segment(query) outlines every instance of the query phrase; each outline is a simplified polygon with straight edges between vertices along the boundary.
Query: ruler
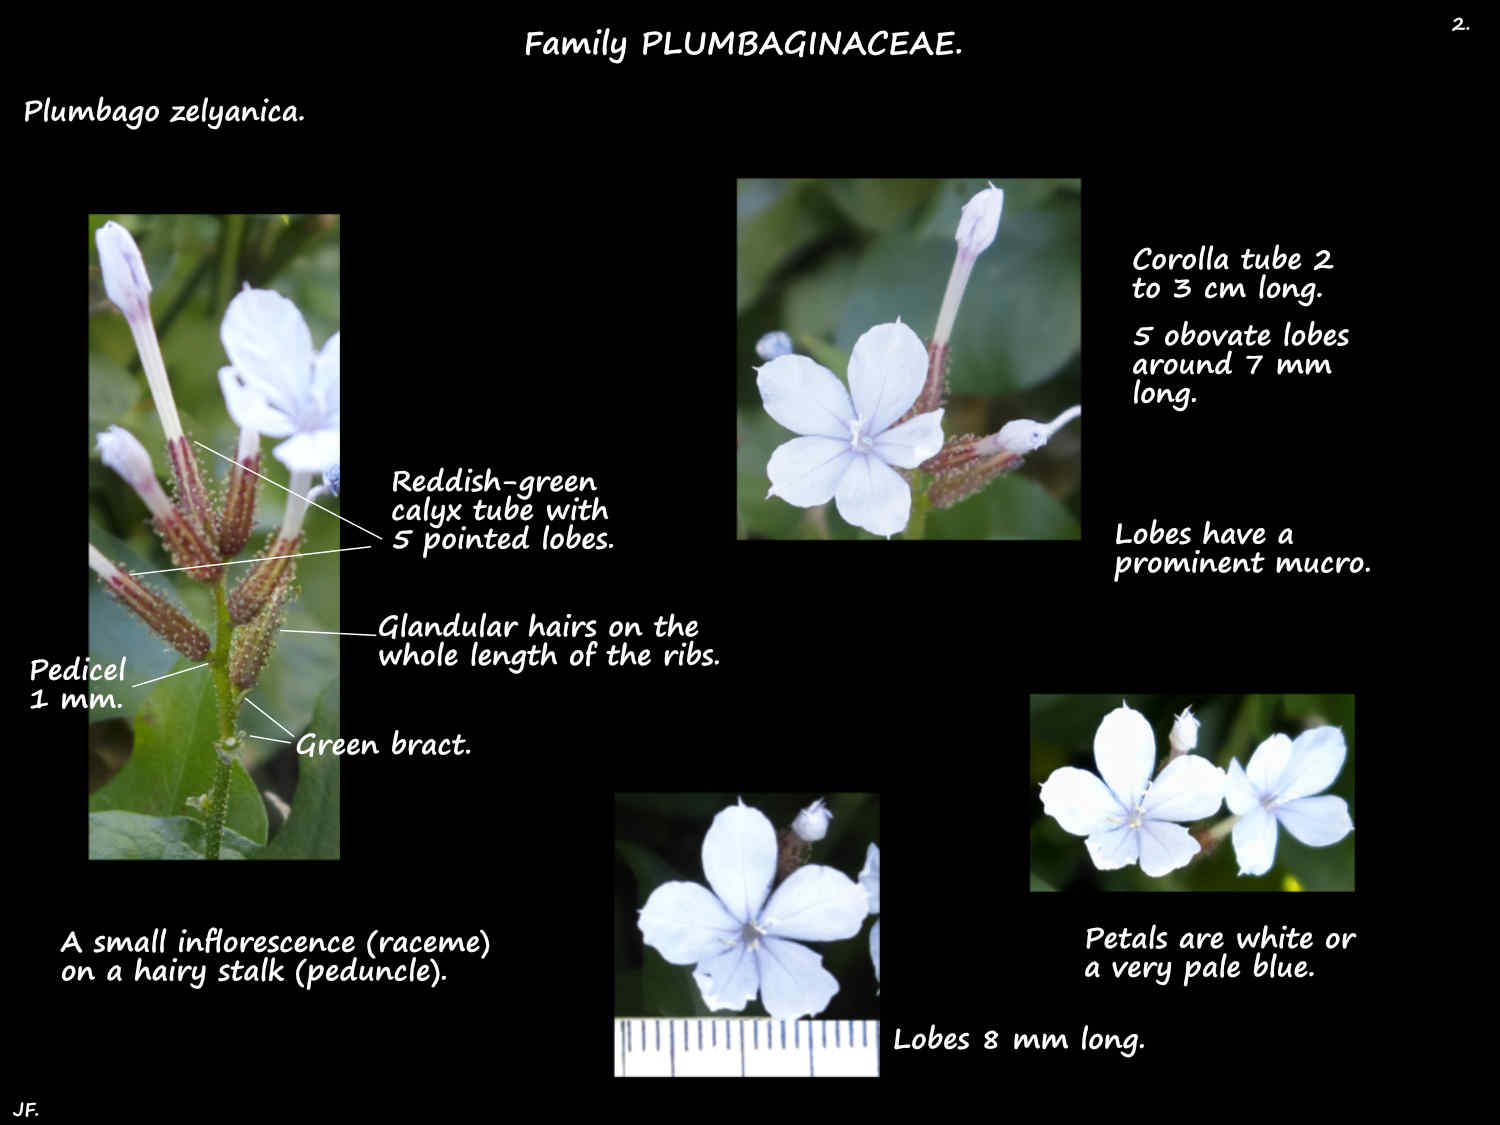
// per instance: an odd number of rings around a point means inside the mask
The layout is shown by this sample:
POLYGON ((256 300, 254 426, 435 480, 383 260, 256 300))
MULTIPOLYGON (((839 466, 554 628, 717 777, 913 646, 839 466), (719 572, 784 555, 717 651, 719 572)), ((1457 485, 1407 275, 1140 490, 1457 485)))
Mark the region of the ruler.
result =
POLYGON ((614 1072, 616 1077, 771 1076, 823 1077, 877 1077, 879 1073, 879 1020, 834 1021, 747 1019, 615 1019, 614 1072))

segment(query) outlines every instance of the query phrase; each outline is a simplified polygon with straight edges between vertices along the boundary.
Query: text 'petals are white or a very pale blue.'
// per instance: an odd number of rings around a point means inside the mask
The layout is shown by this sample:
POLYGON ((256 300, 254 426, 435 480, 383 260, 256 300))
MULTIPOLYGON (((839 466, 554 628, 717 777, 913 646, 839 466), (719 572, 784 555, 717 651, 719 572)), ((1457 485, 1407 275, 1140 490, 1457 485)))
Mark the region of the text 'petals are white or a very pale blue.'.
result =
POLYGON ((1170 762, 1152 782, 1156 751, 1154 736, 1146 717, 1123 704, 1103 718, 1094 736, 1096 774, 1073 766, 1054 770, 1040 789, 1044 810, 1068 833, 1085 837, 1085 847, 1099 870, 1111 870, 1138 863, 1146 875, 1158 877, 1187 864, 1202 848, 1182 823, 1214 815, 1224 798, 1225 773, 1200 756, 1181 756, 1170 762))
POLYGON ((1228 770, 1225 798, 1230 811, 1238 817, 1231 836, 1242 875, 1264 875, 1274 864, 1279 826, 1308 846, 1327 846, 1341 841, 1354 827, 1344 798, 1317 795, 1337 778, 1348 752, 1343 732, 1337 727, 1323 726, 1304 731, 1295 741, 1282 734, 1271 735, 1258 746, 1244 769, 1233 759, 1228 770))
POLYGON ((895 425, 917 399, 927 376, 927 349, 918 336, 906 325, 897 322, 874 326, 859 338, 850 357, 848 390, 830 370, 801 355, 783 355, 758 368, 757 382, 767 414, 799 436, 776 448, 767 464, 771 495, 807 508, 833 500, 841 516, 850 524, 887 537, 904 529, 910 517, 911 489, 895 468, 913 468, 937 453, 943 445, 942 410, 928 412, 895 425))
POLYGON ((816 842, 824 838, 833 815, 822 799, 818 799, 799 813, 793 824, 793 830, 800 839, 809 842, 816 842))
POLYGON ((837 980, 823 968, 821 956, 792 939, 823 941, 844 939, 857 934, 869 909, 866 891, 838 870, 816 865, 803 866, 771 893, 779 853, 775 830, 763 813, 740 802, 717 813, 701 847, 704 870, 712 891, 694 883, 670 882, 653 889, 637 921, 645 942, 672 964, 695 964, 693 977, 709 1009, 741 1011, 758 993, 772 1018, 795 1019, 820 1013, 838 990, 837 980))
POLYGON ((274 291, 253 289, 247 285, 228 305, 221 327, 221 341, 231 363, 218 373, 229 414, 241 428, 285 439, 272 450, 275 456, 295 472, 320 473, 339 462, 340 390, 340 333, 334 333, 319 352, 314 349, 308 326, 294 303, 274 291))

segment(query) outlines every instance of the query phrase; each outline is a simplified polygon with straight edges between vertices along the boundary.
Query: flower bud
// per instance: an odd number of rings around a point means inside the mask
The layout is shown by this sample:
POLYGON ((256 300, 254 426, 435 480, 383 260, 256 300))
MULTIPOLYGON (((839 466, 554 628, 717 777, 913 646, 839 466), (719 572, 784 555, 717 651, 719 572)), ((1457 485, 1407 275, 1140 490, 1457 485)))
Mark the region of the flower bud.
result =
POLYGON ((289 579, 285 576, 263 606, 249 621, 234 629, 231 640, 228 664, 229 678, 236 688, 246 690, 254 685, 275 644, 278 632, 285 619, 285 607, 295 593, 289 579))
POLYGON ((294 555, 302 538, 300 534, 288 538, 281 534, 273 534, 262 552, 262 559, 251 566, 248 573, 229 594, 227 606, 231 621, 240 626, 252 620, 270 601, 283 581, 290 584, 295 574, 295 559, 288 556, 294 555))
POLYGON ((972 197, 962 210, 955 237, 960 253, 976 257, 991 245, 995 239, 1003 210, 1004 192, 992 184, 972 197))
POLYGON ((216 581, 224 568, 213 565, 221 561, 216 544, 201 531, 195 522, 190 522, 168 498, 156 478, 150 456, 140 442, 128 431, 116 425, 97 435, 96 442, 102 460, 133 488, 152 513, 153 522, 175 564, 186 569, 191 578, 204 582, 216 581))
POLYGON ((978 193, 964 206, 956 232, 957 253, 944 294, 932 340, 933 348, 944 347, 949 343, 956 316, 974 264, 979 254, 989 247, 996 236, 1003 206, 1003 191, 992 185, 978 193))
POLYGON ((95 239, 107 295, 126 317, 169 445, 184 436, 151 317, 149 304, 150 282, 136 243, 127 230, 112 220, 98 229, 95 239))
POLYGON ((784 331, 772 331, 761 336, 755 346, 756 353, 763 360, 768 362, 779 357, 793 352, 794 346, 791 336, 784 331))
POLYGON ((1173 757, 1192 751, 1196 748, 1200 722, 1192 713, 1190 708, 1186 708, 1183 712, 1176 716, 1169 735, 1169 742, 1173 757))
POLYGON ((149 453, 135 436, 121 426, 113 425, 96 435, 96 445, 102 461, 119 475, 143 498, 156 515, 154 501, 158 492, 165 501, 165 494, 161 492, 149 453))
POLYGON ((218 538, 221 552, 227 558, 237 554, 247 543, 252 532, 261 461, 258 433, 245 429, 241 435, 236 461, 230 468, 227 482, 218 538))
POLYGON ((323 472, 323 485, 332 496, 338 498, 340 489, 340 469, 338 464, 334 464, 323 472))
POLYGON ((793 829, 797 836, 805 841, 814 842, 824 838, 833 814, 825 807, 822 799, 818 799, 811 805, 799 813, 794 822, 793 829))
POLYGON ((168 452, 173 471, 177 504, 184 517, 193 523, 208 541, 217 542, 219 535, 219 518, 210 501, 196 453, 186 435, 180 435, 168 443, 168 452))
POLYGON ((983 444, 986 452, 1004 452, 1023 455, 1044 446, 1055 432, 1081 414, 1081 407, 1075 406, 1064 412, 1050 423, 1046 424, 1027 419, 1020 419, 1009 422, 983 444))
POLYGON ((154 633, 189 659, 206 660, 210 651, 210 641, 206 632, 161 595, 110 561, 90 543, 89 548, 89 563, 111 596, 140 618, 154 633))
POLYGON ((149 297, 151 287, 141 254, 132 236, 121 224, 110 220, 97 229, 95 238, 104 285, 109 298, 131 322, 141 319, 150 320, 149 297))

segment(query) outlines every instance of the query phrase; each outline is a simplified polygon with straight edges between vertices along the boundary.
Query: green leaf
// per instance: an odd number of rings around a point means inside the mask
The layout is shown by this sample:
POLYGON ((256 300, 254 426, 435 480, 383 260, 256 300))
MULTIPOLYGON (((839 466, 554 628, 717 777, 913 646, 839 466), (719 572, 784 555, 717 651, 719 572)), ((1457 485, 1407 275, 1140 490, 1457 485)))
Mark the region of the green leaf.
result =
MULTIPOLYGON (((214 744, 218 736, 216 704, 210 669, 204 668, 168 678, 155 685, 137 714, 134 723, 134 744, 129 761, 109 783, 90 797, 90 812, 125 811, 171 818, 185 813, 187 798, 211 792, 217 761, 214 744)), ((232 768, 227 826, 259 846, 266 842, 268 825, 263 800, 243 766, 237 760, 232 768)), ((182 659, 181 668, 192 668, 192 663, 182 659)))
MULTIPOLYGON (((156 817, 130 812, 115 811, 89 814, 89 859, 187 860, 204 858, 205 826, 201 820, 190 816, 156 817)), ((226 828, 221 843, 220 855, 222 859, 244 859, 260 850, 253 841, 226 828)))
POLYGON ((1056 888, 1048 883, 1033 872, 1030 876, 1030 891, 1035 892, 1055 892, 1056 888))
MULTIPOLYGON (((289 817, 273 841, 254 858, 264 859, 340 859, 340 758, 334 755, 298 756, 299 778, 289 817)), ((338 738, 340 729, 340 704, 339 683, 336 678, 320 696, 309 727, 321 737, 338 738)))
POLYGON ((918 210, 939 189, 940 181, 928 179, 837 179, 824 181, 821 186, 825 194, 845 217, 864 232, 881 233, 899 224, 918 210))
POLYGON ((642 996, 646 1015, 677 1018, 711 1016, 710 1012, 702 998, 701 991, 693 979, 691 965, 674 965, 667 962, 655 948, 645 947, 642 977, 642 996))
POLYGON ((959 502, 951 508, 930 510, 927 519, 926 537, 936 539, 1078 539, 1081 533, 1078 522, 1068 510, 1036 481, 1024 476, 1013 474, 998 478, 980 492, 959 502))
POLYGON ((102 353, 91 351, 89 357, 88 439, 90 452, 94 449, 95 435, 109 426, 120 422, 141 398, 141 386, 113 359, 102 353))
POLYGON ((631 871, 635 878, 637 886, 637 903, 643 906, 651 892, 664 883, 681 880, 682 876, 670 865, 661 859, 653 852, 636 844, 617 840, 615 844, 616 853, 631 871))
POLYGON ((737 312, 742 312, 756 301, 775 272, 798 252, 811 245, 833 226, 834 215, 814 185, 797 181, 749 180, 740 182, 737 203, 737 312))
MULTIPOLYGON (((802 271, 787 282, 781 300, 782 312, 777 326, 788 332, 799 341, 798 350, 805 350, 801 340, 808 337, 821 341, 832 336, 838 327, 842 312, 852 291, 858 260, 853 253, 839 252, 824 256, 815 267, 802 271)), ((814 352, 807 352, 821 363, 830 366, 814 352)), ((842 372, 847 365, 847 355, 843 365, 835 370, 842 372)))

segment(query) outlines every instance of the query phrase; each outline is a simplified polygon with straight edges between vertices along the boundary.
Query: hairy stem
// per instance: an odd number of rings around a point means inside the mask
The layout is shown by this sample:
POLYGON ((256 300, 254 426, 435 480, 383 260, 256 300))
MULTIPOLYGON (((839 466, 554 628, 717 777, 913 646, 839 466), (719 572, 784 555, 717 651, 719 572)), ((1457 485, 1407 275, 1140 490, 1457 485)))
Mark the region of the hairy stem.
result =
POLYGON ((205 842, 205 859, 219 859, 223 829, 225 825, 233 760, 227 745, 234 735, 237 705, 234 691, 229 679, 228 662, 233 625, 230 621, 224 579, 222 575, 214 584, 216 627, 215 645, 209 660, 217 703, 218 737, 214 746, 216 765, 214 782, 208 814, 208 832, 205 842))

